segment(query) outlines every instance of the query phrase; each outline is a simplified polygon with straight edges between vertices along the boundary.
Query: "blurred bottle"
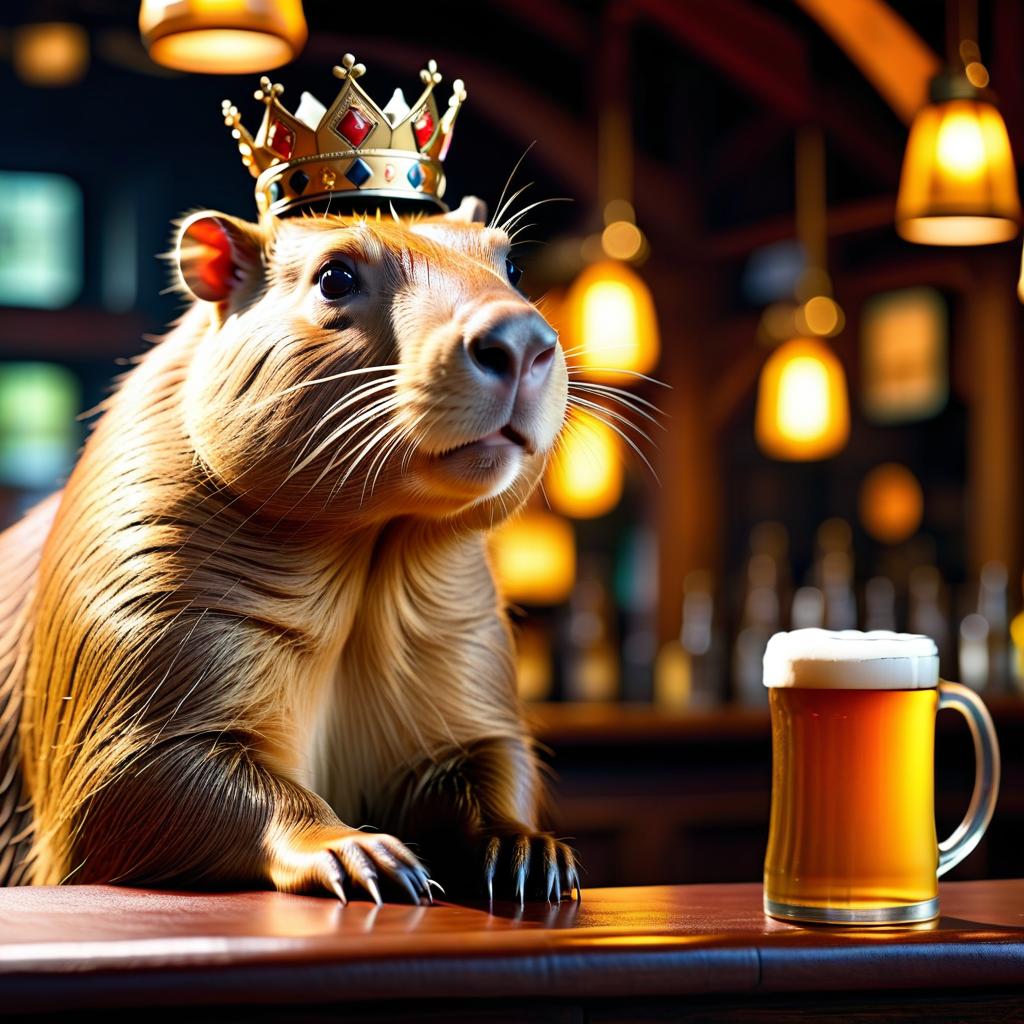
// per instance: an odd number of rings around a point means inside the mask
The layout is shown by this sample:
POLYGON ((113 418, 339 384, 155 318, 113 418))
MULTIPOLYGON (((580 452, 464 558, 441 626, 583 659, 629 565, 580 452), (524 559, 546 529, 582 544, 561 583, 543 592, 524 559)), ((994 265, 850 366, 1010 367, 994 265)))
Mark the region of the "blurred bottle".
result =
POLYGON ((714 631, 714 604, 712 575, 705 571, 694 571, 687 575, 684 584, 681 627, 679 637, 665 644, 659 651, 655 667, 655 703, 660 707, 676 710, 691 706, 711 707, 722 700, 721 682, 714 631))
POLYGON ((840 518, 833 518, 822 522, 817 535, 818 558, 817 569, 817 582, 824 596, 825 604, 825 628, 832 630, 854 629, 857 624, 856 598, 853 585, 854 577, 854 563, 852 545, 852 532, 848 523, 840 518))
POLYGON ((987 690, 1006 693, 1010 684, 1009 678, 1010 672, 1008 620, 1008 571, 1002 563, 990 561, 981 568, 978 596, 978 614, 987 622, 988 670, 989 676, 987 690))
POLYGON ((949 625, 949 616, 945 609, 943 580, 937 567, 933 565, 919 565, 910 570, 908 578, 908 628, 911 633, 927 635, 935 642, 940 658, 940 670, 951 674, 953 653, 949 625))
POLYGON ((816 628, 823 628, 825 612, 825 598, 821 590, 812 586, 803 586, 796 591, 793 598, 791 614, 791 629, 816 628))
POLYGON ((751 554, 747 569, 747 588, 740 628, 734 644, 732 666, 734 693, 739 701, 750 704, 767 704, 767 694, 762 682, 764 653, 768 640, 780 627, 780 603, 778 591, 778 568, 774 558, 763 552, 751 554))
POLYGON ((864 626, 865 630, 881 630, 896 631, 895 595, 895 586, 888 577, 877 576, 870 579, 865 586, 865 605, 864 626))
MULTIPOLYGON (((772 586, 777 596, 780 610, 783 614, 789 606, 793 589, 791 573, 788 530, 780 521, 765 521, 758 524, 752 529, 750 537, 750 550, 752 556, 763 555, 770 559, 774 567, 774 578, 772 586)), ((785 628, 785 623, 780 613, 780 628, 785 628)))
POLYGON ((983 616, 978 613, 969 613, 961 622, 959 632, 959 671, 960 681, 965 685, 979 691, 986 689, 990 678, 989 635, 989 625, 983 616))
POLYGON ((1024 611, 1020 611, 1012 620, 1009 629, 1011 644, 1011 652, 1010 675, 1012 688, 1019 693, 1024 694, 1024 611))
POLYGON ((651 702, 654 696, 654 674, 657 651, 657 636, 655 622, 658 584, 657 543, 655 531, 646 525, 638 525, 628 533, 616 564, 615 583, 616 603, 622 614, 621 671, 621 700, 651 702))
POLYGON ((616 699, 619 692, 619 663, 613 636, 611 605, 608 589, 596 564, 584 561, 570 599, 565 690, 567 699, 577 701, 607 701, 616 699))

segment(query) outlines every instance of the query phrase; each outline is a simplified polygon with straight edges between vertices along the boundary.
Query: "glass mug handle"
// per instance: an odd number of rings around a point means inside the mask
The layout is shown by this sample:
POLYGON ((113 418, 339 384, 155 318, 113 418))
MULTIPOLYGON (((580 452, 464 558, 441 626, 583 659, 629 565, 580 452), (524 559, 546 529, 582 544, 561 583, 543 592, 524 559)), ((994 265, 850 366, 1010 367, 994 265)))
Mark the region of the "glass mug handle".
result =
POLYGON ((939 862, 937 874, 942 876, 963 860, 975 848, 982 837, 992 817, 998 795, 1001 765, 997 738, 991 716, 979 696, 972 690, 962 684, 939 681, 939 709, 954 708, 964 716, 970 729, 974 745, 976 761, 976 774, 972 796, 966 816, 953 833, 939 845, 939 862))

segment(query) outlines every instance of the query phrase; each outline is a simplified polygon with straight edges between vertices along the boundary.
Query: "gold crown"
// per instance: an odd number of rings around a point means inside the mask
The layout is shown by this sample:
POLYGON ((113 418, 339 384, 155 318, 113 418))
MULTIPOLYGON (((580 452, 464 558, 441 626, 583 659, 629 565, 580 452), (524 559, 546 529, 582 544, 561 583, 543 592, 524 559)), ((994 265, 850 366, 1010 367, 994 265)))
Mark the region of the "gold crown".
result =
POLYGON ((340 192, 352 206, 379 200, 428 202, 447 210, 442 200, 446 184, 442 164, 449 148, 454 122, 467 93, 461 80, 455 80, 447 109, 441 115, 433 92, 442 79, 432 59, 420 73, 424 91, 410 107, 399 88, 384 108, 380 108, 357 82, 367 70, 348 53, 332 73, 344 83, 329 109, 307 92, 293 115, 279 101, 284 87, 263 77, 254 96, 265 104, 264 118, 254 137, 244 127, 237 107, 228 100, 223 101, 223 118, 235 138, 243 161, 256 179, 256 202, 261 215, 282 215, 311 204, 328 202, 340 192))

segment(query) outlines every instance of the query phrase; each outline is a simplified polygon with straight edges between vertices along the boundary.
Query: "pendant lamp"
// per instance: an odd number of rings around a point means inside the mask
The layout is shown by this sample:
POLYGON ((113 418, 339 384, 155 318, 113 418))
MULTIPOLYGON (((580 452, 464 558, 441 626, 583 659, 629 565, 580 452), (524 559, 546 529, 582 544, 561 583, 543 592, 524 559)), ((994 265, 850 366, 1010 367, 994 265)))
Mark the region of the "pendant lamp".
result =
POLYGON ((783 334, 776 328, 769 329, 770 340, 778 344, 763 366, 759 380, 755 418, 755 436, 760 449, 771 458, 790 461, 812 461, 834 456, 845 446, 849 433, 849 404, 845 373, 841 363, 824 339, 839 333, 844 323, 842 311, 831 295, 831 283, 825 270, 826 230, 824 147, 820 132, 808 129, 799 133, 797 145, 797 224, 807 263, 798 291, 799 306, 794 307, 783 334))
POLYGON ((140 32, 151 57, 156 63, 178 70, 212 74, 243 74, 270 70, 293 60, 305 45, 307 30, 301 0, 142 0, 139 17, 140 32))

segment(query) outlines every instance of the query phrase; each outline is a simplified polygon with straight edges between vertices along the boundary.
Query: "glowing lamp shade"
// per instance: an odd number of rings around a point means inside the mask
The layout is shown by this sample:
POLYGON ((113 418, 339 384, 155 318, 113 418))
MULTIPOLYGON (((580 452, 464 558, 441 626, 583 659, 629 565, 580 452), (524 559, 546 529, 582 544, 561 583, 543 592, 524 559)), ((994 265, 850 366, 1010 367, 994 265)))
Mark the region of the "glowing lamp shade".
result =
POLYGON ((865 477, 860 488, 859 511, 862 524, 868 533, 877 540, 887 544, 896 544, 908 539, 916 533, 921 523, 923 514, 923 493, 918 480, 908 468, 898 463, 885 463, 874 468, 865 477))
POLYGON ((509 601, 538 606, 559 604, 568 599, 574 585, 576 572, 575 539, 572 525, 560 517, 537 509, 505 522, 493 533, 490 544, 491 560, 502 594, 509 601))
POLYGON ((593 518, 610 512, 619 502, 623 488, 623 466, 619 440, 614 431, 598 418, 588 413, 575 412, 561 443, 549 464, 545 479, 545 493, 553 509, 574 518, 593 518))
POLYGON ((784 343, 772 353, 762 369, 759 386, 755 424, 756 438, 761 449, 772 458, 794 461, 823 459, 837 454, 845 445, 849 432, 849 405, 845 376, 841 363, 828 347, 818 339, 800 338, 784 343))
POLYGON ((1014 163, 1006 128, 999 111, 991 104, 980 100, 956 99, 929 104, 916 116, 910 132, 902 170, 896 210, 896 226, 900 235, 909 241, 933 245, 978 245, 1005 241, 1017 235, 1021 213, 1014 163))
POLYGON ((622 382, 633 374, 650 372, 657 361, 659 353, 659 334, 653 301, 649 290, 641 278, 626 264, 612 260, 603 260, 585 268, 569 289, 562 312, 563 326, 568 335, 566 348, 573 352, 573 363, 591 379, 622 382))
POLYGON ((296 57, 306 42, 307 30, 301 0, 142 0, 139 18, 140 31, 151 58, 157 63, 182 71, 218 74, 237 74, 264 71, 283 65, 296 57))

